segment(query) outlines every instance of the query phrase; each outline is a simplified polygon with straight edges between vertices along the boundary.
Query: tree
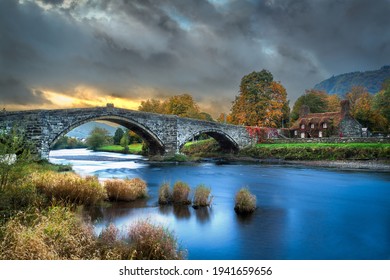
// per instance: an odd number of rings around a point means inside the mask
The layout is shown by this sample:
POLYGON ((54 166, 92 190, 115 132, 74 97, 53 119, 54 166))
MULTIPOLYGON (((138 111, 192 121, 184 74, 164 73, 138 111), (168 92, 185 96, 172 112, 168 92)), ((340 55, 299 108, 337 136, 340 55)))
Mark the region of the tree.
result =
POLYGON ((278 82, 273 81, 273 76, 268 70, 263 70, 259 72, 253 72, 245 76, 241 79, 239 95, 236 97, 231 109, 231 113, 232 123, 250 126, 257 126, 280 127, 284 114, 286 104, 288 104, 286 99, 287 95, 285 88, 278 82))
POLYGON ((129 139, 128 134, 124 134, 121 139, 120 141, 120 145, 124 148, 124 152, 127 153, 129 152, 129 139))
POLYGON ((138 109, 140 111, 149 112, 154 113, 165 114, 165 110, 163 104, 160 100, 151 98, 145 101, 142 101, 141 104, 138 109))
POLYGON ((330 112, 337 112, 341 110, 341 106, 340 104, 341 100, 339 96, 336 94, 329 94, 327 97, 327 111, 330 112))
POLYGON ((328 110, 328 95, 326 92, 312 89, 305 91, 305 94, 299 97, 294 104, 293 108, 291 112, 291 119, 294 121, 298 119, 299 117, 299 113, 301 106, 305 105, 309 107, 311 113, 320 113, 327 112, 328 110))
POLYGON ((119 127, 115 132, 114 137, 113 135, 113 139, 114 145, 120 145, 121 138, 123 137, 124 133, 123 129, 119 127))
POLYGON ((208 113, 202 112, 201 113, 198 105, 190 94, 184 94, 172 96, 166 100, 162 102, 156 99, 150 99, 141 102, 141 104, 138 109, 141 111, 148 112, 164 114, 176 115, 180 117, 185 117, 205 120, 212 121, 212 117, 208 113))
POLYGON ((95 127, 91 132, 89 136, 86 141, 89 148, 95 151, 100 147, 108 143, 109 133, 106 129, 97 127, 95 127))
POLYGON ((183 95, 178 95, 170 97, 165 103, 164 101, 164 106, 167 114, 169 114, 176 115, 180 117, 199 118, 199 107, 196 103, 191 95, 187 94, 181 94, 183 95))
POLYGON ((389 128, 390 122, 390 79, 387 79, 383 85, 383 89, 374 96, 373 101, 373 107, 376 112, 383 118, 385 122, 384 124, 385 130, 384 132, 389 132, 390 130, 390 126, 389 128))
POLYGON ((23 178, 25 173, 27 169, 25 167, 32 159, 30 151, 33 149, 33 145, 27 138, 24 133, 24 129, 15 126, 8 130, 0 130, 0 197, 2 192, 5 188, 10 187, 14 184, 17 179, 23 178))

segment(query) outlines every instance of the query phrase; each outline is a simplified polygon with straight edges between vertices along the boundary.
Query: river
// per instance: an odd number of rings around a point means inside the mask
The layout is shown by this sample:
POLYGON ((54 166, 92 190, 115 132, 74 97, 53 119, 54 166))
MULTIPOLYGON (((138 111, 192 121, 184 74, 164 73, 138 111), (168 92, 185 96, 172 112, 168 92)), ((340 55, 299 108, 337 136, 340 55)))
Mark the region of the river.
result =
POLYGON ((97 232, 110 223, 123 227, 130 225, 137 220, 147 218, 172 230, 183 248, 188 249, 188 258, 193 260, 234 259, 302 259, 306 260, 325 259, 337 260, 342 259, 390 259, 390 172, 350 171, 302 166, 248 164, 243 163, 220 164, 213 162, 184 164, 164 163, 152 163, 140 156, 88 151, 84 149, 59 150, 50 152, 50 161, 54 163, 71 163, 76 173, 83 175, 98 175, 101 180, 109 178, 127 178, 139 177, 147 182, 150 198, 132 203, 115 203, 108 207, 100 207, 90 212, 97 232), (189 206, 181 207, 168 206, 160 207, 157 202, 159 186, 166 181, 173 183, 178 180, 186 181, 193 189, 199 184, 205 184, 211 188, 214 199, 210 208, 196 210, 189 206), (254 214, 245 218, 240 218, 234 211, 234 195, 242 187, 248 187, 257 198, 258 208, 254 214))

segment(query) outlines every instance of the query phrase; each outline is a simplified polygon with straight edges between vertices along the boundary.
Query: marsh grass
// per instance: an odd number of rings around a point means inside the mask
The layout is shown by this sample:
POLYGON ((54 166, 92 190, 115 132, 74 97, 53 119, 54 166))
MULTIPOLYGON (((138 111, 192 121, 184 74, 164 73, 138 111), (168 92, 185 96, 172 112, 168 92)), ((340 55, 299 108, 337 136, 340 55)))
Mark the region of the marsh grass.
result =
POLYGON ((134 178, 132 179, 127 179, 123 180, 119 179, 114 179, 106 180, 104 184, 109 199, 115 201, 133 201, 137 199, 147 197, 148 190, 146 182, 139 178, 134 178))
POLYGON ((142 220, 135 223, 128 231, 128 236, 132 245, 132 254, 131 258, 135 260, 177 260, 185 258, 186 252, 180 249, 177 241, 173 234, 168 229, 161 225, 154 225, 148 220, 142 220))
POLYGON ((10 260, 17 259, 26 260, 81 259, 91 259, 95 258, 95 241, 93 228, 79 219, 75 213, 66 208, 60 207, 52 207, 43 212, 32 211, 28 212, 21 212, 8 221, 4 228, 1 240, 0 253, 0 259, 6 259, 10 260))
POLYGON ((173 187, 172 195, 172 199, 173 203, 178 204, 190 204, 191 202, 189 199, 190 188, 187 183, 180 181, 176 181, 173 187))
POLYGON ((241 188, 238 192, 235 197, 235 205, 234 210, 239 214, 248 214, 254 212, 256 208, 256 196, 250 193, 249 189, 245 188, 241 188))
POLYGON ((209 206, 210 206, 212 201, 212 197, 210 195, 211 191, 212 190, 204 185, 198 185, 195 190, 194 192, 193 205, 194 208, 209 206))
POLYGON ((159 194, 158 203, 161 204, 168 204, 172 202, 172 192, 170 187, 170 183, 169 182, 165 182, 160 186, 159 190, 159 194))
POLYGON ((37 190, 47 196, 51 200, 67 203, 81 204, 86 205, 94 205, 104 200, 107 196, 105 188, 100 183, 97 177, 93 176, 82 177, 73 173, 58 173, 51 171, 44 172, 37 172, 30 175, 31 181, 35 186, 37 190))

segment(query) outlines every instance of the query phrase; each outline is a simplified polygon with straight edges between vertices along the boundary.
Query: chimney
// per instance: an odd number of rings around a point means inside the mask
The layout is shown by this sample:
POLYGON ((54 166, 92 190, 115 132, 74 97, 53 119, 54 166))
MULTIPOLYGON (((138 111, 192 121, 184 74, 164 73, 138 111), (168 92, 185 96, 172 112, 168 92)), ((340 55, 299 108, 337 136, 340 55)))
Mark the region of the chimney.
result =
POLYGON ((299 117, 302 118, 307 116, 310 112, 310 108, 306 105, 302 105, 300 108, 299 113, 299 117))
POLYGON ((341 108, 341 114, 343 117, 350 114, 350 104, 349 100, 343 100, 340 102, 341 108))

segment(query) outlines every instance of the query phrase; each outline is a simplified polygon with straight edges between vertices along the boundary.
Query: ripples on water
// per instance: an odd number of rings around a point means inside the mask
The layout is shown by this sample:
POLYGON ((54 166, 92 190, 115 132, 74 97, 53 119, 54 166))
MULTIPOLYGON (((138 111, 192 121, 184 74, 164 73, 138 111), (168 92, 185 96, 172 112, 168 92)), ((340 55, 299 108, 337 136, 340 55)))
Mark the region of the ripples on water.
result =
POLYGON ((390 259, 390 173, 343 171, 332 169, 312 168, 292 166, 243 164, 217 165, 213 163, 187 164, 152 164, 141 156, 94 152, 83 149, 51 151, 50 161, 54 163, 71 163, 75 172, 84 175, 97 175, 103 180, 107 178, 139 177, 145 180, 148 184, 150 198, 132 203, 118 203, 106 208, 97 208, 90 212, 96 223, 96 232, 112 221, 119 227, 124 227, 141 218, 149 218, 154 222, 163 224, 172 229, 183 247, 188 249, 190 259, 390 259), (173 184, 177 180, 185 181, 193 188, 200 183, 211 187, 214 198, 212 207, 196 210, 191 207, 158 206, 158 188, 162 182, 169 181, 173 184), (233 211, 235 193, 243 186, 248 186, 257 197, 259 208, 251 217, 241 218, 233 211))

